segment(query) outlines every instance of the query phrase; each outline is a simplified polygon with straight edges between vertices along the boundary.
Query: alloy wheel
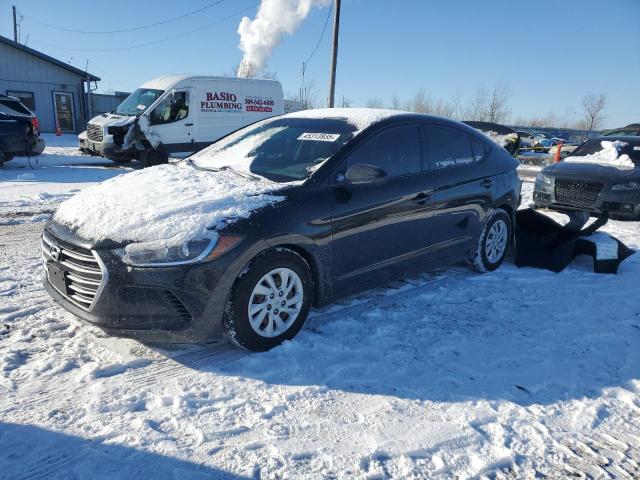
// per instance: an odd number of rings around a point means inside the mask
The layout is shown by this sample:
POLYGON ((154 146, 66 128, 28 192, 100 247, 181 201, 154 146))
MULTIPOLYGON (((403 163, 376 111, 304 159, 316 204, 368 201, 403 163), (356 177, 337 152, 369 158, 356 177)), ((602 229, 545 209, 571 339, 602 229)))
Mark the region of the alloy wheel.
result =
POLYGON ((487 259, 492 263, 497 263, 502 257, 506 249, 508 241, 508 228, 504 220, 498 219, 490 228, 486 238, 485 251, 487 259))
POLYGON ((302 309, 304 294, 301 280, 296 272, 288 268, 277 268, 267 273, 256 283, 251 294, 248 305, 248 316, 250 325, 256 333, 264 337, 276 337, 283 334, 292 326, 302 309))

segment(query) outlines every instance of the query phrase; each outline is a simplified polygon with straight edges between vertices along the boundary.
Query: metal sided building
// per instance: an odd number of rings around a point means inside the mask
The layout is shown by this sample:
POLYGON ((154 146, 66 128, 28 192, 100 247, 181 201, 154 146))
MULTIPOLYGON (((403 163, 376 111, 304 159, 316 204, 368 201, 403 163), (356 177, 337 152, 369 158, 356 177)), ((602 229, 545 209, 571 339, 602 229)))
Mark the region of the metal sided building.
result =
POLYGON ((78 133, 84 129, 91 113, 87 107, 86 83, 99 81, 99 78, 45 54, 4 37, 0 35, 0 93, 18 97, 39 119, 41 132, 55 132, 57 124, 63 132, 78 133))

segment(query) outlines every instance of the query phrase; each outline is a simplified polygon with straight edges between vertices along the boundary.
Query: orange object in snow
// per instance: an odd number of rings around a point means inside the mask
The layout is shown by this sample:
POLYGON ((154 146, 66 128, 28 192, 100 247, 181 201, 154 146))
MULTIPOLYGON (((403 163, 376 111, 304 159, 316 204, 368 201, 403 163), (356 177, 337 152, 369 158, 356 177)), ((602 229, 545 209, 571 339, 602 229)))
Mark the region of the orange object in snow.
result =
POLYGON ((56 126, 55 135, 58 136, 62 136, 63 134, 62 130, 60 128, 59 123, 56 119, 56 126))
POLYGON ((554 162, 557 163, 561 161, 561 156, 562 142, 559 142, 555 153, 554 162))

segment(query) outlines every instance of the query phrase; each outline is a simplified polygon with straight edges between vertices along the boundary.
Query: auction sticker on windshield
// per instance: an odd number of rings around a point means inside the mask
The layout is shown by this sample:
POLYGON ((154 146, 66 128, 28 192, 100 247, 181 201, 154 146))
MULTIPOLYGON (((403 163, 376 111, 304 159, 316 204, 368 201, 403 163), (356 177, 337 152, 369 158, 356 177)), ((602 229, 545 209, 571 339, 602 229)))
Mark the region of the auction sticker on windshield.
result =
POLYGON ((307 141, 314 141, 335 142, 340 136, 340 134, 333 134, 314 132, 307 132, 301 134, 298 138, 298 140, 307 141))

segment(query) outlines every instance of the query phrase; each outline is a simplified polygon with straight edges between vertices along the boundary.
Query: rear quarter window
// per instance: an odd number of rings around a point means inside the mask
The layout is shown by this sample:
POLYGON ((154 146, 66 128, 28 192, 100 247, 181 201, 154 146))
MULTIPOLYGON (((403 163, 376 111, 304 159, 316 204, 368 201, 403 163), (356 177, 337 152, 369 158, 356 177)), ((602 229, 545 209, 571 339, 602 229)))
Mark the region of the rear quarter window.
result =
POLYGON ((435 126, 431 125, 426 127, 426 138, 428 158, 432 169, 437 170, 460 168, 475 165, 481 163, 486 157, 489 151, 488 146, 479 140, 460 130, 444 126, 435 126))
POLYGON ((4 99, 0 99, 0 105, 3 111, 9 114, 16 113, 27 115, 31 114, 29 110, 23 106, 20 102, 13 100, 4 99))

